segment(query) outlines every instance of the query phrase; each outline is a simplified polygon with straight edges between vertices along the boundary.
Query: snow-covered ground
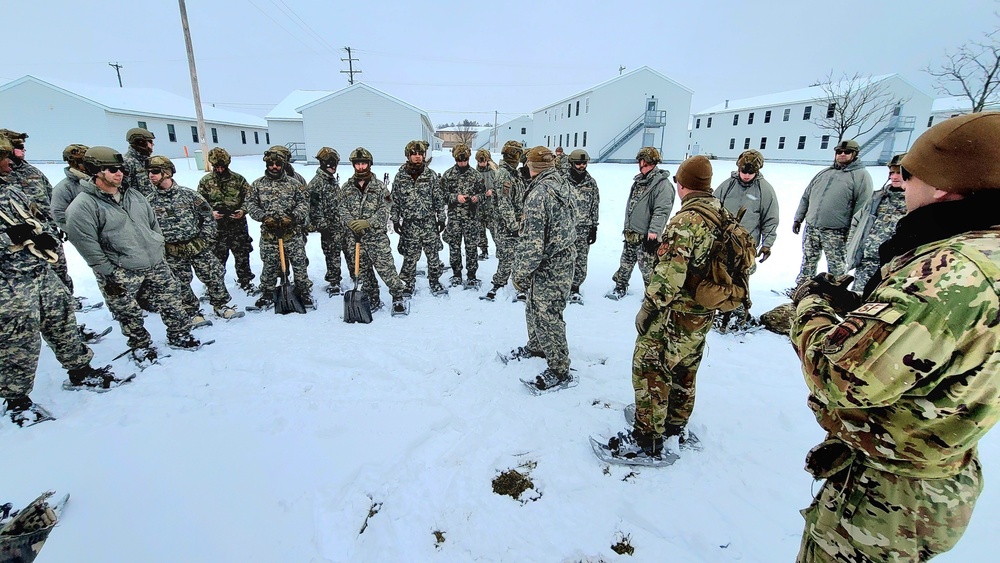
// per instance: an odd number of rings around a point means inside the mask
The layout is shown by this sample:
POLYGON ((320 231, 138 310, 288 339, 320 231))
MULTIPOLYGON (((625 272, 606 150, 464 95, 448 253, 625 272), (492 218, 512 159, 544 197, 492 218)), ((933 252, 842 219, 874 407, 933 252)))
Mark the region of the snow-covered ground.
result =
MULTIPOLYGON (((631 469, 600 464, 591 453, 587 435, 624 429, 623 407, 633 400, 630 369, 642 280, 635 271, 630 295, 618 303, 603 298, 619 259, 623 210, 636 165, 591 165, 602 191, 601 223, 583 293, 587 304, 565 309, 572 363, 582 381, 576 388, 540 397, 530 396, 518 380, 543 370, 540 359, 502 365, 495 356, 526 342, 523 305, 511 302, 510 285, 495 303, 478 300, 479 293, 452 288, 449 298, 434 298, 420 277, 409 317, 393 318, 383 309, 369 326, 343 323, 343 300, 322 294, 324 267, 317 236, 307 245, 319 309, 306 315, 255 314, 195 331, 198 338, 218 341, 196 353, 176 352, 126 387, 104 394, 62 391, 65 373, 44 346, 33 397, 59 418, 24 430, 0 419, 0 499, 21 506, 48 488, 73 495, 38 561, 52 562, 571 561, 793 561, 803 526, 798 510, 807 506, 816 487, 803 469, 804 454, 824 437, 807 407, 800 368, 787 338, 764 331, 742 336, 711 333, 699 376, 697 402, 691 425, 704 441, 704 452, 686 453, 672 468, 631 469), (493 493, 491 482, 500 472, 520 466, 535 485, 520 501, 493 493), (636 550, 631 558, 610 548, 625 536, 636 550)), ((791 285, 801 259, 800 238, 791 234, 791 219, 803 188, 819 166, 767 164, 762 171, 779 192, 782 222, 773 255, 753 276, 753 312, 758 315, 785 300, 774 293, 791 285)), ((1000 490, 990 478, 1000 467, 997 430, 980 445, 988 481, 967 534, 955 549, 939 561, 987 561, 1000 528, 1000 490)), ((92 328, 114 327, 114 332, 96 346, 94 365, 103 365, 128 347, 106 308, 80 316, 92 328)), ((78 294, 100 300, 92 273, 74 251, 68 252, 78 294)), ((264 171, 260 158, 235 158, 232 167, 252 181, 264 171)), ((194 188, 201 175, 189 161, 177 160, 179 184, 194 188)), ((153 314, 145 324, 165 349, 164 327, 153 314)), ((227 281, 240 307, 254 300, 236 290, 231 262, 227 281)), ((715 185, 735 168, 732 162, 715 161, 715 185)), ((481 263, 479 278, 489 281, 497 263, 495 257, 481 263)), ((53 184, 63 177, 60 165, 42 165, 53 184)), ((453 162, 449 155, 439 152, 433 167, 442 172, 453 162)), ((125 359, 114 362, 119 375, 135 371, 125 359)), ((887 177, 885 167, 871 168, 877 186, 887 177)), ((339 171, 345 179, 352 169, 345 161, 339 171)), ((307 179, 316 168, 297 166, 307 179)), ((376 166, 379 176, 396 168, 376 166)))

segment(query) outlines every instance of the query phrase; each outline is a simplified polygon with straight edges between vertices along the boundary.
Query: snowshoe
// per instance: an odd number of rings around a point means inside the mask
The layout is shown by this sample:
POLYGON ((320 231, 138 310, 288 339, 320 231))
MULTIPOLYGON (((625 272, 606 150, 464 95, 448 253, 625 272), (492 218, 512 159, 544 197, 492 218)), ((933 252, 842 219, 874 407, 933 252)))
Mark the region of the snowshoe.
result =
POLYGON ((590 437, 591 446, 596 456, 605 463, 618 465, 660 467, 672 465, 680 458, 676 453, 661 445, 659 451, 651 447, 649 452, 637 444, 631 432, 623 432, 612 438, 608 439, 601 437, 590 437))
POLYGON ((85 324, 78 325, 78 330, 84 342, 88 344, 95 344, 102 340, 104 337, 112 332, 112 327, 108 327, 99 333, 98 332, 87 329, 85 324))
POLYGON ((461 275, 456 275, 449 278, 449 283, 450 287, 457 287, 463 285, 463 281, 461 275))
POLYGON ((521 379, 521 381, 533 395, 539 395, 574 387, 579 384, 579 378, 570 373, 565 375, 558 374, 550 369, 546 369, 532 380, 521 379))
POLYGON ((81 313, 87 313, 91 312, 95 310, 101 309, 104 307, 104 303, 105 302, 101 301, 94 304, 83 304, 81 307, 77 308, 76 312, 81 313))
POLYGON ((206 293, 205 293, 200 296, 199 297, 199 302, 202 303, 206 303, 210 301, 210 296, 206 293))
POLYGON ((253 306, 248 306, 244 309, 249 312, 259 312, 268 310, 274 307, 274 303, 270 295, 262 295, 255 303, 253 306))
POLYGON ((480 297, 481 300, 485 300, 489 301, 494 302, 498 291, 502 286, 498 286, 494 285, 487 293, 486 295, 480 297))
MULTIPOLYGON (((688 449, 698 451, 702 451, 703 447, 699 437, 692 432, 685 426, 678 427, 669 424, 665 436, 666 439, 677 435, 680 449, 688 449)), ((626 406, 623 411, 624 416, 627 423, 630 427, 634 426, 636 407, 634 403, 626 406)))
POLYGON ((478 259, 480 261, 484 261, 489 259, 489 253, 487 249, 482 249, 479 254, 478 259))
POLYGON ((572 304, 576 304, 583 305, 583 301, 582 296, 579 292, 574 292, 569 295, 568 303, 572 304))
POLYGON ((616 287, 609 291, 605 296, 607 298, 612 300, 617 301, 621 299, 627 295, 627 286, 616 285, 616 287))
POLYGON ((416 292, 415 285, 411 284, 407 284, 404 288, 403 293, 403 297, 406 299, 411 299, 416 292))
POLYGON ((42 422, 56 419, 48 410, 36 404, 26 395, 5 399, 5 411, 9 416, 10 420, 19 427, 29 427, 42 422))
POLYGON ((234 306, 227 306, 217 307, 213 309, 214 314, 219 318, 225 320, 230 320, 244 317, 245 313, 237 310, 234 306))
POLYGON ((317 309, 317 305, 315 301, 310 293, 302 293, 297 295, 298 296, 302 304, 306 309, 315 310, 317 309))
POLYGON ((254 296, 260 294, 260 288, 256 286, 250 280, 238 282, 240 288, 249 296, 254 296))
POLYGON ((383 309, 384 307, 384 303, 380 300, 376 300, 378 301, 371 302, 370 305, 370 309, 372 313, 374 313, 383 309))
POLYGON ((417 269, 415 273, 416 278, 417 277, 426 277, 428 272, 424 269, 417 269))
POLYGON ((168 344, 171 348, 179 350, 194 351, 200 349, 203 345, 201 341, 189 334, 181 336, 168 338, 168 344))
POLYGON ((436 280, 429 282, 430 291, 433 296, 439 296, 448 295, 449 293, 447 288, 444 288, 440 282, 436 280))
POLYGON ((392 304, 391 311, 391 315, 395 317, 401 316, 405 316, 409 314, 410 306, 409 302, 403 299, 395 299, 392 304))
POLYGON ((88 365, 83 368, 73 370, 69 370, 69 378, 63 382, 62 386, 64 390, 86 390, 101 393, 128 383, 135 379, 136 374, 132 374, 124 378, 118 378, 112 371, 110 365, 100 368, 95 369, 88 365))
POLYGON ((515 296, 513 300, 513 302, 526 302, 527 298, 526 292, 522 291, 517 291, 515 296))
POLYGON ((341 288, 339 283, 331 283, 325 287, 325 292, 329 297, 333 297, 341 295, 341 288))
POLYGON ((510 360, 520 360, 524 358, 538 357, 543 358, 546 356, 541 351, 533 350, 525 346, 521 346, 512 350, 509 354, 505 354, 497 353, 499 360, 506 365, 510 360))
POLYGON ((464 284, 463 287, 464 290, 473 290, 477 291, 481 288, 482 281, 474 277, 470 276, 464 284))
POLYGON ((208 320, 200 310, 199 312, 192 317, 191 324, 190 328, 193 330, 199 328, 213 325, 212 321, 208 320))
POLYGON ((130 355, 130 360, 142 371, 154 364, 159 364, 159 360, 163 358, 169 357, 169 354, 162 354, 154 347, 150 345, 146 347, 131 348, 113 358, 114 361, 128 354, 130 355))

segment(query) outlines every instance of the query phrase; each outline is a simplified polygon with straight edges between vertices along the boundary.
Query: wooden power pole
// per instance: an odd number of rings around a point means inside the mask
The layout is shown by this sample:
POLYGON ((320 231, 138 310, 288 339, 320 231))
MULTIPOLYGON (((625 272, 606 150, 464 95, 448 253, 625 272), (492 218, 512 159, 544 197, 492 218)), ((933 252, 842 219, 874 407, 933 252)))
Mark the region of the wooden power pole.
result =
POLYGON ((208 148, 205 125, 201 100, 195 60, 188 22, 185 0, 178 0, 183 31, 185 42, 196 114, 197 127, 203 158, 203 167, 206 172, 210 170, 208 159, 208 148))
POLYGON ((344 47, 344 49, 348 55, 347 59, 341 58, 341 61, 345 61, 349 63, 349 70, 345 71, 341 69, 340 73, 349 74, 349 84, 354 85, 354 74, 362 74, 362 70, 353 70, 353 62, 360 60, 356 58, 353 58, 351 53, 352 49, 351 47, 344 47))

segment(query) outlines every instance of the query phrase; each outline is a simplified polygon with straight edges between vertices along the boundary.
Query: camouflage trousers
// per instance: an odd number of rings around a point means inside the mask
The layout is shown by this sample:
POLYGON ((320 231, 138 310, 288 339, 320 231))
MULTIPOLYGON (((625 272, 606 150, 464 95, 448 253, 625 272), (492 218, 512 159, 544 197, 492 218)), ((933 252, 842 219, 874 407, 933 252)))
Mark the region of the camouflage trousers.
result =
POLYGON ((869 467, 857 461, 849 468, 827 479, 813 503, 801 512, 805 520, 805 527, 797 559, 797 563, 828 562, 861 562, 926 561, 951 549, 964 534, 983 486, 980 462, 975 458, 967 467, 952 477, 932 479, 900 476, 869 467))
POLYGON ((560 374, 568 374, 570 366, 566 326, 563 314, 567 304, 572 277, 572 270, 575 257, 575 248, 571 247, 544 260, 532 276, 527 295, 525 314, 528 337, 527 348, 534 350, 539 350, 544 354, 549 368, 560 374))
POLYGON ((67 261, 63 244, 59 244, 55 250, 58 258, 57 262, 51 265, 51 267, 62 283, 66 286, 72 296, 74 289, 73 282, 69 274, 67 261))
POLYGON ((76 303, 65 286, 47 265, 26 276, 12 279, 6 275, 0 279, 0 398, 9 398, 30 393, 33 387, 41 346, 40 333, 64 369, 77 369, 89 364, 93 353, 83 342, 78 331, 74 312, 76 303))
POLYGON ((626 241, 623 245, 619 268, 612 277, 616 285, 628 287, 634 266, 638 263, 639 269, 643 279, 644 285, 648 285, 652 271, 657 259, 655 254, 646 252, 642 247, 641 242, 637 243, 630 243, 626 241))
POLYGON ((345 237, 342 229, 325 229, 320 231, 321 247, 325 259, 326 271, 324 279, 332 285, 339 285, 343 279, 342 272, 342 256, 347 259, 347 252, 345 248, 345 237))
POLYGON ((474 277, 478 267, 478 251, 479 235, 478 230, 480 223, 476 218, 453 216, 449 218, 443 239, 449 246, 449 257, 454 276, 462 276, 462 247, 464 243, 466 269, 468 277, 474 277))
POLYGON ((492 279, 492 285, 499 287, 505 286, 512 275, 513 271, 514 259, 517 237, 513 235, 504 235, 502 234, 494 238, 496 245, 496 255, 498 259, 497 269, 492 279))
POLYGON ((413 285, 415 282, 417 263, 422 253, 426 255, 427 265, 428 281, 439 280, 445 267, 439 257, 440 239, 435 219, 431 218, 405 220, 403 231, 400 235, 399 249, 403 259, 399 274, 400 279, 407 285, 413 285))
POLYGON ((646 334, 637 337, 632 363, 632 381, 635 392, 636 410, 635 429, 648 434, 664 434, 667 423, 677 426, 686 425, 693 411, 695 400, 696 375, 703 355, 706 336, 711 328, 714 313, 695 314, 666 309, 654 320, 646 334))
MULTIPOLYGON (((299 230, 292 230, 281 240, 287 265, 291 268, 287 273, 289 279, 294 279, 295 292, 300 295, 310 295, 312 288, 312 283, 308 275, 308 262, 306 256, 304 238, 299 230)), ((281 267, 278 240, 273 236, 262 232, 260 242, 260 256, 262 264, 262 272, 260 278, 261 295, 271 296, 281 275, 281 267)))
POLYGON ((137 300, 143 299, 153 306, 159 312, 166 327, 168 338, 178 338, 190 334, 190 317, 187 313, 181 297, 182 288, 165 260, 148 269, 131 269, 117 268, 110 276, 125 289, 123 295, 109 296, 100 278, 99 285, 109 309, 120 324, 122 334, 126 336, 130 348, 139 348, 151 346, 151 335, 144 327, 142 311, 137 300))
POLYGON ((229 254, 232 253, 238 281, 242 283, 249 283, 255 277, 250 267, 249 257, 253 249, 252 244, 253 240, 249 234, 246 218, 237 220, 221 220, 217 222, 217 234, 214 252, 225 274, 229 254))
POLYGON ((588 241, 591 226, 577 226, 577 235, 575 243, 577 253, 574 267, 574 271, 572 283, 572 287, 579 288, 585 280, 587 275, 588 262, 590 245, 588 241))
POLYGON ((879 269, 880 257, 879 259, 878 249, 881 244, 882 238, 877 236, 870 236, 863 242, 862 257, 854 272, 855 281, 852 288, 855 291, 861 292, 870 280, 879 269))
POLYGON ((477 244, 479 249, 483 252, 488 252, 489 244, 488 246, 487 228, 493 233, 492 223, 487 214, 481 210, 479 216, 475 220, 478 224, 478 235, 477 244))
MULTIPOLYGON (((379 295, 379 287, 375 274, 376 270, 378 275, 387 286, 393 299, 402 298, 405 289, 405 285, 398 275, 391 251, 390 243, 387 234, 383 232, 375 233, 370 230, 363 235, 361 243, 360 268, 359 278, 360 288, 369 298, 372 305, 381 302, 379 295)), ((347 243, 349 261, 353 269, 356 245, 347 243)), ((353 238, 353 233, 346 231, 346 236, 353 238)))
POLYGON ((205 285, 211 305, 216 308, 224 306, 231 300, 231 296, 226 287, 223 268, 212 251, 207 247, 192 256, 178 256, 172 255, 168 252, 165 257, 167 263, 181 287, 181 296, 187 315, 193 316, 200 311, 200 302, 191 287, 194 275, 205 285))
POLYGON ((803 235, 803 258, 799 273, 796 279, 796 286, 815 276, 821 253, 825 253, 829 273, 835 276, 843 275, 846 271, 846 245, 848 229, 827 229, 815 228, 806 224, 803 235))

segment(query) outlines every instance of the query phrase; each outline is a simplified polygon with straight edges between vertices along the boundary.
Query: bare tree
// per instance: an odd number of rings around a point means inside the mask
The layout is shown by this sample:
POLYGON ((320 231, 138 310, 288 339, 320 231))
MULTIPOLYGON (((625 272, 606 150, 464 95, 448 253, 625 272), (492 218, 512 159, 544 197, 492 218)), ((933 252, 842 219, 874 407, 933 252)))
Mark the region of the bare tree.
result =
POLYGON ((819 108, 819 115, 814 119, 814 123, 823 130, 830 131, 835 134, 838 141, 843 140, 853 128, 853 134, 848 138, 857 138, 871 131, 891 116, 898 106, 905 104, 908 99, 899 98, 894 95, 885 81, 873 79, 871 75, 856 73, 852 75, 843 74, 836 83, 833 79, 833 70, 817 85, 824 91, 824 97, 818 100, 827 104, 826 108, 819 108))
POLYGON ((456 130, 455 137, 457 142, 460 143, 465 144, 471 147, 478 132, 475 126, 464 123, 456 126, 456 130))
POLYGON ((967 98, 970 102, 972 113, 982 112, 986 104, 995 100, 995 95, 1000 84, 1000 44, 997 39, 1000 28, 984 35, 982 40, 968 42, 952 53, 946 54, 945 62, 935 68, 928 66, 923 70, 937 79, 936 89, 941 93, 954 96, 967 98))

